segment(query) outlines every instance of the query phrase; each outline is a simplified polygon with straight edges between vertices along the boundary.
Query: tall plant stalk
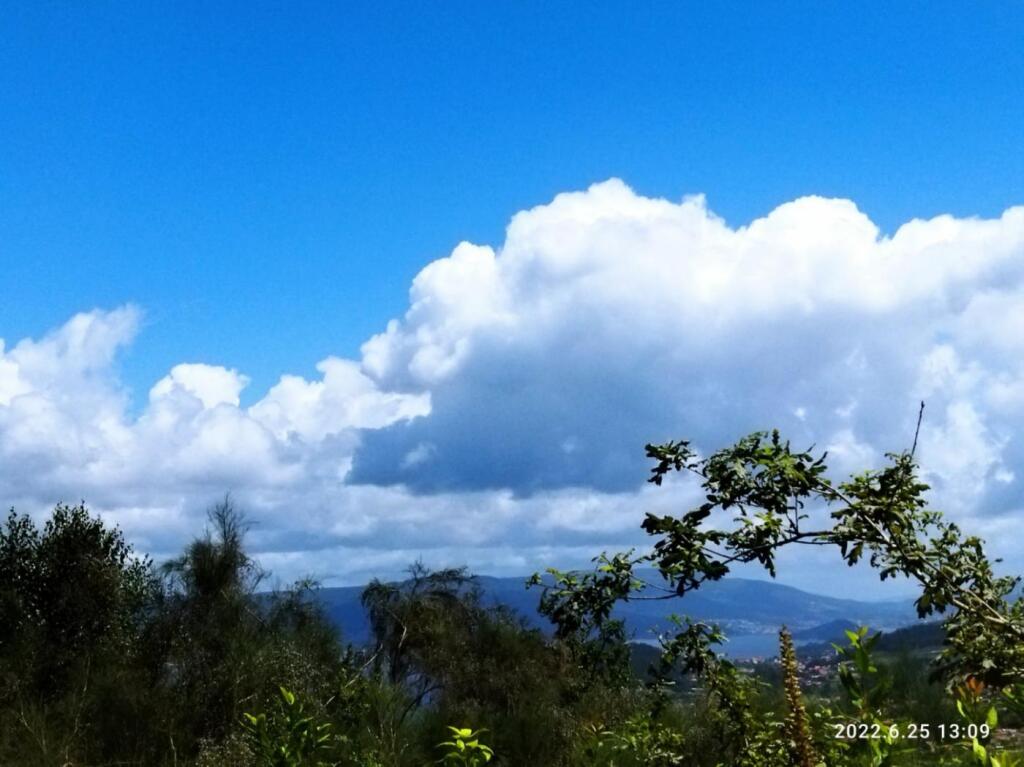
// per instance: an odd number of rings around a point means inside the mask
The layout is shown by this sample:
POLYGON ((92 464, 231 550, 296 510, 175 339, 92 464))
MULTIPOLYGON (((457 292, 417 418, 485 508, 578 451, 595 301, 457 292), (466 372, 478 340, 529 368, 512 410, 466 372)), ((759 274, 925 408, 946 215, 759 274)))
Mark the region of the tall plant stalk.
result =
POLYGON ((819 763, 811 741, 807 720, 807 713, 802 701, 798 675, 798 666, 792 637, 784 626, 779 632, 780 650, 784 680, 784 687, 788 710, 786 725, 787 733, 793 745, 793 763, 798 767, 815 767, 819 763))

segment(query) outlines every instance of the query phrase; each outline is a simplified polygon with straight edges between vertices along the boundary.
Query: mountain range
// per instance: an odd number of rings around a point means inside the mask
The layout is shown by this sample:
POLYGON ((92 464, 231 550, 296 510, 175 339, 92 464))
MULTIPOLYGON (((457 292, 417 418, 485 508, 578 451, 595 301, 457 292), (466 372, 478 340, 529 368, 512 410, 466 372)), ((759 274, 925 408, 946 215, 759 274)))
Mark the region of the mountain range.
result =
MULTIPOLYGON (((830 641, 843 634, 843 629, 860 625, 887 631, 919 622, 912 600, 864 601, 823 596, 769 581, 738 578, 726 578, 720 581, 710 582, 680 598, 657 600, 632 600, 618 605, 613 616, 624 620, 630 637, 637 642, 654 643, 659 632, 671 629, 670 615, 675 614, 719 624, 728 638, 724 651, 736 657, 774 655, 779 626, 789 626, 798 644, 830 641)), ((347 641, 359 645, 369 643, 371 636, 369 623, 360 601, 363 586, 320 588, 316 593, 321 605, 347 641)), ((550 624, 537 611, 541 590, 525 588, 526 577, 477 576, 476 580, 485 604, 502 605, 514 609, 536 628, 550 631, 550 624)), ((649 581, 657 576, 646 572, 642 577, 649 581)), ((643 596, 651 596, 655 592, 648 590, 643 596)))

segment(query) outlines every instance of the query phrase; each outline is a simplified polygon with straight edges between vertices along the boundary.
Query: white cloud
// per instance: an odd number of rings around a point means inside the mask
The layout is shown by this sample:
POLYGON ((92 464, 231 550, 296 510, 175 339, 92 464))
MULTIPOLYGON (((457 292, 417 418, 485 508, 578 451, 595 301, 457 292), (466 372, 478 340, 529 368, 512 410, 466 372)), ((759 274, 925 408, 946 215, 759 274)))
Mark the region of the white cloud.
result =
POLYGON ((132 308, 78 315, 50 335, 0 348, 0 497, 32 509, 84 496, 153 551, 171 552, 195 529, 204 506, 231 489, 258 519, 253 538, 272 565, 341 577, 409 561, 419 554, 529 570, 543 558, 633 543, 644 510, 682 508, 693 489, 645 487, 644 442, 686 437, 711 450, 753 429, 779 426, 799 444, 827 446, 842 470, 858 470, 911 441, 920 397, 929 402, 919 447, 939 508, 994 528, 1018 514, 1024 418, 1024 208, 1012 208, 993 220, 940 218, 911 221, 887 237, 851 201, 809 197, 784 204, 747 226, 732 228, 711 212, 702 196, 676 202, 645 198, 614 179, 515 215, 500 247, 463 244, 422 270, 411 286, 409 310, 364 344, 361 360, 324 359, 316 381, 286 374, 250 408, 238 404, 248 380, 242 372, 205 364, 178 364, 151 388, 148 406, 134 417, 111 367, 118 349, 134 340, 139 316, 132 308))
POLYGON ((685 434, 713 446, 746 430, 778 424, 819 443, 840 432, 855 456, 880 455, 910 442, 918 397, 929 398, 928 424, 940 425, 948 403, 970 390, 982 421, 1024 401, 1024 377, 1013 356, 1016 314, 1024 315, 1024 208, 1012 208, 996 221, 947 217, 912 221, 887 238, 851 201, 806 197, 780 206, 763 218, 735 230, 709 211, 702 196, 673 202, 644 198, 614 179, 514 216, 499 250, 465 244, 423 270, 412 286, 410 311, 364 345, 364 368, 384 387, 430 390, 435 404, 429 417, 369 434, 355 458, 354 478, 384 484, 403 482, 426 492, 505 486, 524 493, 576 484, 626 491, 643 476, 642 443, 685 434), (419 444, 434 445, 431 461, 416 473, 402 460, 419 444), (981 319, 998 315, 1010 329, 987 333, 981 319))
POLYGON ((925 480, 938 487, 943 501, 955 511, 976 511, 979 500, 985 497, 986 490, 995 482, 1006 484, 1013 481, 1013 474, 1006 468, 1002 456, 1009 438, 995 436, 971 402, 959 400, 949 403, 940 425, 923 428, 921 437, 920 454, 924 469, 925 480))
POLYGON ((293 434, 303 439, 317 442, 346 430, 382 428, 392 423, 426 415, 430 410, 430 393, 406 394, 380 391, 373 380, 361 371, 358 364, 350 360, 331 357, 319 362, 316 369, 323 375, 322 380, 310 382, 293 375, 283 376, 264 398, 249 409, 249 414, 281 439, 293 434))
POLYGON ((184 392, 197 398, 204 408, 212 408, 219 404, 238 406, 240 393, 249 384, 249 379, 235 371, 216 366, 201 364, 180 364, 173 367, 169 375, 161 379, 150 391, 149 398, 151 402, 156 402, 161 398, 174 396, 178 392, 184 392))
POLYGON ((0 405, 0 493, 6 502, 37 511, 61 500, 73 502, 83 497, 156 550, 176 546, 202 526, 197 521, 211 500, 231 489, 246 498, 277 497, 281 506, 259 508, 277 516, 273 524, 288 523, 283 511, 289 495, 309 501, 311 490, 321 487, 336 491, 343 485, 360 432, 428 413, 428 395, 381 392, 350 360, 326 359, 318 365, 322 378, 315 382, 288 375, 251 408, 240 408, 238 396, 249 380, 237 371, 204 364, 178 364, 150 389, 148 406, 137 416, 129 415, 127 395, 111 371, 117 349, 133 340, 140 314, 128 308, 109 312, 95 311, 78 315, 39 341, 23 340, 7 351, 0 347, 3 395, 0 405))

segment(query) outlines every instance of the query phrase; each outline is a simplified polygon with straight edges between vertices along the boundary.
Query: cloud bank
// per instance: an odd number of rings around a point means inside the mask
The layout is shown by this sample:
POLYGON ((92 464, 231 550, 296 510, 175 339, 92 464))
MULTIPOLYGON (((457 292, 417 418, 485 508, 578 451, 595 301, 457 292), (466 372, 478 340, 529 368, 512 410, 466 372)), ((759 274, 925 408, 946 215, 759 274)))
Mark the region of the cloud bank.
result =
POLYGON ((308 571, 330 579, 357 580, 369 573, 395 573, 419 554, 432 563, 465 562, 487 572, 521 572, 548 564, 578 564, 602 547, 633 543, 643 511, 679 509, 691 489, 645 487, 644 442, 686 437, 711 450, 753 429, 779 426, 797 442, 828 447, 839 470, 860 470, 910 442, 919 399, 928 403, 919 451, 938 506, 994 541, 997 551, 1024 570, 1024 551, 1014 551, 1003 533, 1021 519, 1024 409, 1024 207, 1010 208, 999 219, 914 219, 887 237, 851 201, 808 197, 786 203, 746 226, 731 228, 697 196, 678 203, 640 196, 615 179, 515 215, 499 248, 464 243, 422 270, 411 285, 409 310, 364 344, 358 361, 331 357, 320 362, 316 381, 287 374, 249 408, 239 405, 246 375, 218 366, 182 363, 153 385, 141 413, 130 414, 128 394, 113 373, 116 354, 136 338, 140 311, 130 307, 79 314, 44 337, 0 347, 0 499, 30 511, 80 497, 120 524, 143 549, 170 553, 198 529, 204 508, 227 489, 233 491, 257 523, 252 540, 266 563, 286 577, 308 571))

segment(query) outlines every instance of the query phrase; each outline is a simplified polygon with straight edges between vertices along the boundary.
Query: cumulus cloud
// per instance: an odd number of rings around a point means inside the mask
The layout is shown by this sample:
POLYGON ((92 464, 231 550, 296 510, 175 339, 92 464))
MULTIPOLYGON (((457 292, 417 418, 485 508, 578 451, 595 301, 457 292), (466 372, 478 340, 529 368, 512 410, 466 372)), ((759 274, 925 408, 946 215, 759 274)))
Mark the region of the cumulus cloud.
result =
POLYGON ((961 504, 978 500, 981 487, 965 487, 982 465, 967 466, 942 437, 953 428, 970 429, 987 471, 996 471, 1009 439, 1003 416, 1024 402, 1017 325, 1024 321, 1024 208, 1012 208, 996 221, 945 217, 909 222, 888 238, 851 201, 808 197, 785 204, 745 227, 731 228, 697 196, 677 203, 639 196, 619 181, 610 181, 514 216, 499 250, 465 244, 423 270, 412 285, 410 311, 363 346, 363 366, 383 386, 431 392, 434 405, 429 417, 397 424, 367 436, 356 455, 353 480, 387 485, 401 483, 423 492, 509 487, 522 495, 569 485, 621 492, 635 488, 643 476, 642 444, 650 440, 687 435, 710 447, 750 430, 779 424, 798 437, 834 445, 858 459, 905 446, 911 438, 918 397, 930 400, 924 445, 945 485, 965 485, 955 498, 961 504), (431 446, 429 460, 411 461, 424 444, 431 446))
POLYGON ((198 399, 204 408, 211 408, 222 403, 238 406, 240 393, 248 384, 248 378, 234 370, 229 370, 221 367, 202 364, 180 364, 173 367, 169 375, 161 379, 151 390, 149 396, 151 402, 157 402, 163 398, 174 396, 177 390, 198 399))
POLYGON ((287 375, 251 408, 240 408, 239 395, 249 380, 237 371, 206 364, 178 364, 150 389, 147 407, 137 417, 129 414, 127 394, 112 372, 116 352, 134 339, 139 323, 139 310, 128 308, 79 314, 40 340, 23 340, 9 350, 0 345, 0 493, 8 503, 32 510, 83 497, 122 524, 150 549, 171 549, 197 530, 204 507, 224 491, 235 489, 245 498, 274 497, 280 506, 259 508, 278 516, 266 519, 272 529, 287 521, 283 514, 288 496, 308 503, 310 487, 342 487, 361 431, 422 415, 429 410, 429 395, 380 392, 352 361, 327 359, 318 366, 323 378, 314 382, 287 375))
POLYGON ((745 226, 730 227, 698 196, 677 202, 646 198, 615 179, 515 215, 498 247, 466 243, 423 269, 411 285, 409 310, 364 344, 358 361, 331 357, 319 362, 316 380, 286 374, 251 407, 240 407, 245 374, 218 366, 182 363, 153 385, 144 411, 133 416, 111 366, 118 350, 134 340, 140 312, 130 307, 80 314, 46 337, 0 347, 0 496, 12 503, 40 509, 59 499, 86 498, 153 551, 171 551, 196 529, 202 510, 217 494, 231 489, 254 515, 254 541, 271 567, 346 579, 399 566, 422 554, 435 563, 466 562, 481 569, 520 572, 547 564, 579 564, 582 555, 635 542, 641 513, 685 506, 694 491, 683 482, 660 490, 645 486, 644 442, 685 437, 710 450, 754 429, 779 426, 799 444, 827 446, 839 471, 861 470, 911 441, 919 398, 929 403, 918 449, 938 505, 979 530, 999 531, 1019 516, 1024 407, 1024 207, 990 220, 946 216, 910 222, 886 236, 851 201, 808 197, 789 202, 745 226))
POLYGON ((330 436, 346 430, 375 429, 428 414, 430 410, 430 393, 408 394, 381 391, 354 361, 331 357, 320 362, 316 368, 323 376, 322 380, 310 382, 298 376, 286 375, 248 412, 281 439, 294 435, 306 440, 319 442, 330 436))

